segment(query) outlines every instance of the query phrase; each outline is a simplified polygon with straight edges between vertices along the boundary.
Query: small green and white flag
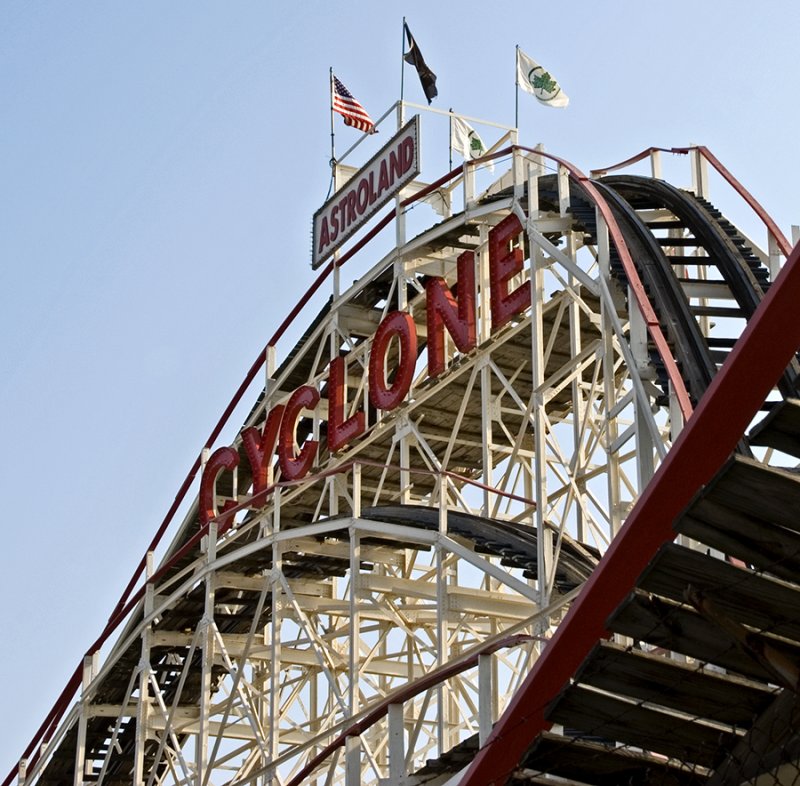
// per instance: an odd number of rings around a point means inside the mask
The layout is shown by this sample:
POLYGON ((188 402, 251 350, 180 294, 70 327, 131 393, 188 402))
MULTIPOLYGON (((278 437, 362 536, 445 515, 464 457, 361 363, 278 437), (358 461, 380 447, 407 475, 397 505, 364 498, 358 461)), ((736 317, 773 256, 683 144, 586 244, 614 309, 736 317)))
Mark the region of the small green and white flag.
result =
MULTIPOLYGON (((476 131, 467 123, 460 118, 453 115, 451 118, 451 138, 450 143, 453 150, 461 154, 465 160, 470 160, 478 158, 486 154, 487 150, 483 141, 476 131)), ((487 163, 487 167, 490 171, 494 171, 494 165, 491 161, 487 163)))
POLYGON ((517 81, 522 88, 536 97, 539 102, 550 107, 561 108, 568 106, 569 99, 553 76, 534 60, 517 48, 517 81))

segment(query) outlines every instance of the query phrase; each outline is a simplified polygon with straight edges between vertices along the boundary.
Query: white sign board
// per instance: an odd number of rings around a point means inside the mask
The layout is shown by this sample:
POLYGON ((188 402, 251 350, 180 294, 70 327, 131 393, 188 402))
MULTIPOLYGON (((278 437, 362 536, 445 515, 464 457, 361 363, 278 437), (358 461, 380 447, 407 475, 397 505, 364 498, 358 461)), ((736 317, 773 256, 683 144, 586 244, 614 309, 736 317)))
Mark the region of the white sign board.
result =
POLYGON ((312 267, 316 268, 374 215, 384 205, 420 173, 419 137, 419 115, 413 118, 359 171, 313 215, 313 231, 312 267))

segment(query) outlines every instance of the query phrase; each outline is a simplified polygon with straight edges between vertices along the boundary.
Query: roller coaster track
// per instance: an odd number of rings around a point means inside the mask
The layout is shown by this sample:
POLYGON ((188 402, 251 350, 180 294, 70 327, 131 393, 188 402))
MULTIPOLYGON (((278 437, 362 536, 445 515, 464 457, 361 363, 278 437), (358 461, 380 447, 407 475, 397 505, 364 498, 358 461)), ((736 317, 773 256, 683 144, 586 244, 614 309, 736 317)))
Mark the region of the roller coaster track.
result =
MULTIPOLYGON (((465 194, 465 210, 424 231, 323 307, 258 396, 241 430, 263 424, 271 406, 312 383, 332 402, 326 355, 349 357, 343 395, 351 415, 362 401, 367 430, 354 446, 332 452, 319 419, 300 417, 294 438, 320 441, 318 468, 308 479, 288 482, 270 468, 268 486, 256 492, 241 433, 232 446, 241 466, 213 484, 220 512, 200 528, 198 500, 191 505, 157 569, 151 556, 204 461, 199 458, 102 634, 7 780, 43 784, 277 783, 366 782, 485 784, 569 783, 740 783, 774 772, 777 784, 800 754, 795 692, 800 674, 799 529, 790 513, 800 500, 797 476, 753 458, 750 445, 766 445, 800 458, 800 403, 795 401, 800 331, 792 318, 800 271, 796 250, 776 282, 769 282, 768 261, 708 201, 656 179, 621 175, 591 180, 559 157, 517 147, 492 154, 524 158, 528 174, 470 201, 465 194), (433 279, 455 288, 456 260, 466 252, 488 262, 491 229, 513 214, 521 217, 519 246, 537 269, 528 275, 534 305, 494 331, 485 316, 477 349, 460 353, 450 346, 442 378, 424 378, 425 292, 433 279), (376 411, 355 368, 366 367, 371 334, 392 311, 407 312, 419 335, 415 391, 394 415, 376 411), (653 478, 644 459, 636 495, 624 497, 637 481, 623 477, 638 452, 664 456, 653 478), (553 261, 563 264, 554 295, 542 297, 553 261), (770 415, 745 439, 752 417, 768 405, 770 415), (603 507, 593 484, 603 478, 609 509, 603 507), (93 656, 116 633, 102 666, 93 656), (635 319, 647 330, 637 356, 635 319), (658 411, 672 415, 673 444, 658 411), (558 174, 543 174, 544 160, 556 162, 558 174), (599 520, 608 523, 610 544, 603 540, 599 520), (575 444, 560 455, 567 431, 575 444)), ((207 443, 209 448, 271 352, 264 350, 207 443)), ((345 256, 322 271, 313 290, 392 220, 390 213, 345 256)), ((461 173, 455 170, 402 203, 407 206, 449 186, 461 173)))

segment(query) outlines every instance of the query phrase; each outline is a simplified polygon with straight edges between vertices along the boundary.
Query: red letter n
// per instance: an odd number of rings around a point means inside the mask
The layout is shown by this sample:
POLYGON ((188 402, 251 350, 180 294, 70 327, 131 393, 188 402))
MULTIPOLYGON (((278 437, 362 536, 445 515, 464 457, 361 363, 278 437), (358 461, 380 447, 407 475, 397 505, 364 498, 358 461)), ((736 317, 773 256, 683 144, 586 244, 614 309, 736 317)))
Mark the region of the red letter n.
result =
POLYGON ((465 354, 476 346, 475 284, 474 253, 466 250, 457 260, 457 285, 458 301, 453 297, 443 278, 437 277, 430 279, 426 285, 428 372, 430 377, 436 377, 444 371, 444 328, 446 327, 459 351, 465 354))

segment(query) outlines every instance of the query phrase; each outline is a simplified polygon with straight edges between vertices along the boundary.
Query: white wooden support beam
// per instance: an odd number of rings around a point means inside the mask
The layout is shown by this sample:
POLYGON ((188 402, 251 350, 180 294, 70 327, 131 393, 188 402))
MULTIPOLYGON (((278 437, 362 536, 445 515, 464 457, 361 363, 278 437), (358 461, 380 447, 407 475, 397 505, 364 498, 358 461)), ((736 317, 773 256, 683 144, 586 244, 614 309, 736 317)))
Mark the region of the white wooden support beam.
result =
POLYGON ((670 382, 669 391, 670 430, 670 436, 673 442, 677 439, 685 424, 682 411, 676 394, 670 382))
POLYGON ((468 211, 473 205, 475 196, 475 168, 469 165, 466 160, 463 165, 463 172, 464 170, 463 181, 464 211, 468 211))
POLYGON ((395 206, 396 218, 395 222, 396 226, 396 247, 400 248, 405 244, 406 238, 406 217, 405 210, 402 205, 402 195, 398 194, 395 198, 395 206))
MULTIPOLYGON (((280 750, 279 728, 280 706, 280 692, 282 653, 283 606, 282 601, 283 589, 279 578, 282 571, 282 543, 276 538, 272 546, 271 602, 270 649, 270 660, 268 671, 269 691, 262 722, 268 730, 268 748, 272 762, 278 757, 280 750)), ((276 775, 272 772, 266 782, 271 783, 276 775)))
POLYGON ((82 690, 77 728, 76 750, 73 774, 73 780, 74 786, 81 786, 85 781, 86 762, 85 758, 87 727, 87 715, 88 691, 94 676, 94 667, 95 661, 93 657, 86 655, 83 660, 82 690))
POLYGON ((610 267, 610 239, 607 225, 599 209, 595 209, 595 217, 597 230, 597 244, 598 264, 601 275, 606 281, 610 281, 611 276, 610 267))
POLYGON ((479 748, 484 746, 492 730, 493 722, 493 698, 494 688, 493 655, 481 654, 478 659, 478 712, 479 734, 479 748))
POLYGON ((360 786, 361 782, 361 742, 360 737, 348 737, 345 746, 345 786, 360 786))
MULTIPOLYGON (((597 249, 601 298, 602 349, 603 393, 605 404, 605 438, 603 442, 608 470, 607 475, 607 492, 609 516, 609 536, 613 536, 621 525, 621 480, 620 463, 610 447, 617 439, 619 428, 617 419, 624 407, 621 402, 617 402, 617 390, 614 367, 614 335, 617 327, 616 308, 614 293, 618 291, 611 278, 610 265, 610 239, 607 225, 599 209, 595 208, 595 215, 597 230, 597 249)), ((627 394, 623 400, 629 399, 627 394)))
POLYGON ((528 209, 527 218, 530 221, 536 221, 539 217, 539 194, 538 179, 541 173, 541 163, 528 162, 527 193, 527 205, 528 209))
POLYGON ((524 194, 526 177, 524 169, 525 159, 522 151, 514 150, 512 155, 513 177, 513 192, 515 200, 521 199, 524 194))
MULTIPOLYGON (((448 619, 447 573, 445 567, 445 552, 441 541, 445 536, 440 534, 440 538, 435 547, 436 583, 436 645, 437 667, 441 668, 445 665, 449 654, 447 617, 448 619)), ((449 706, 445 701, 446 690, 444 684, 438 684, 437 689, 438 712, 437 716, 439 751, 449 749, 449 706)))
MULTIPOLYGON (((211 692, 214 655, 216 645, 214 632, 215 584, 215 573, 210 570, 205 579, 205 600, 203 617, 200 623, 202 627, 201 636, 202 657, 199 730, 196 739, 196 786, 204 786, 209 782, 207 769, 209 736, 209 723, 211 715, 212 697, 211 692)), ((207 564, 212 565, 216 558, 217 526, 212 520, 207 534, 203 541, 207 564)))
POLYGON ((483 482, 485 486, 482 492, 483 500, 482 515, 490 517, 493 503, 493 496, 489 490, 493 484, 493 456, 492 452, 493 438, 493 412, 491 392, 491 373, 487 358, 485 358, 480 368, 481 417, 483 482))
POLYGON ((349 682, 348 709, 351 717, 357 713, 359 708, 360 658, 360 631, 361 623, 359 610, 360 590, 360 533, 353 525, 349 531, 351 547, 350 564, 349 609, 350 623, 349 650, 349 682))
POLYGON ((570 204, 570 179, 568 170, 563 165, 559 164, 558 171, 558 186, 559 212, 560 216, 564 217, 568 215, 570 204))
POLYGON ((658 179, 662 179, 661 155, 661 151, 657 150, 652 150, 650 154, 651 174, 652 177, 658 179))
MULTIPOLYGON (((139 695, 136 708, 136 735, 134 753, 134 767, 132 779, 134 786, 141 786, 145 779, 145 746, 147 739, 150 720, 150 680, 152 671, 150 662, 152 642, 152 625, 147 625, 141 632, 141 652, 139 666, 139 695)), ((152 614, 154 607, 154 587, 152 583, 148 583, 145 588, 144 611, 146 617, 152 614)))
MULTIPOLYGON (((545 370, 544 349, 546 342, 543 319, 544 293, 544 256, 541 247, 533 241, 529 225, 528 234, 530 240, 531 268, 530 278, 531 306, 530 330, 531 334, 531 369, 533 393, 533 405, 531 410, 534 450, 533 465, 535 510, 533 518, 537 534, 537 566, 538 602, 541 607, 548 606, 550 578, 553 572, 553 545, 552 532, 545 520, 545 512, 547 508, 546 414, 542 390, 545 370)), ((565 215, 569 204, 569 183, 567 170, 560 166, 558 184, 561 215, 565 215)))
POLYGON ((697 197, 703 198, 707 198, 709 193, 708 182, 708 167, 706 159, 701 153, 699 149, 695 147, 691 152, 692 172, 692 189, 697 197))
POLYGON ((392 783, 399 784, 405 777, 406 773, 405 758, 404 719, 403 704, 395 703, 389 705, 387 717, 388 723, 389 778, 392 783))
MULTIPOLYGON (((572 422, 574 451, 573 464, 578 472, 585 466, 587 458, 583 447, 582 440, 584 425, 584 413, 588 405, 584 401, 582 369, 579 365, 571 383, 573 410, 572 422)), ((581 332, 581 315, 578 303, 575 299, 571 299, 568 305, 570 333, 570 353, 573 358, 578 358, 581 354, 583 348, 581 332)), ((585 540, 586 534, 584 515, 585 506, 583 489, 579 486, 578 491, 580 502, 577 506, 575 513, 576 519, 576 530, 579 540, 585 540)), ((574 231, 569 231, 566 236, 567 244, 567 255, 570 260, 575 260, 577 253, 577 245, 574 231)), ((575 287, 576 280, 571 271, 568 278, 570 288, 575 287)))
POLYGON ((358 519, 361 515, 362 473, 362 466, 359 462, 353 465, 352 472, 352 495, 353 503, 352 516, 358 519))
POLYGON ((410 435, 411 431, 408 416, 404 413, 399 416, 397 422, 396 435, 399 435, 400 475, 400 500, 401 504, 411 504, 411 475, 409 469, 411 463, 410 458, 410 435))
POLYGON ((768 236, 768 248, 769 262, 770 280, 774 282, 781 268, 781 253, 777 242, 774 236, 770 233, 768 236))

